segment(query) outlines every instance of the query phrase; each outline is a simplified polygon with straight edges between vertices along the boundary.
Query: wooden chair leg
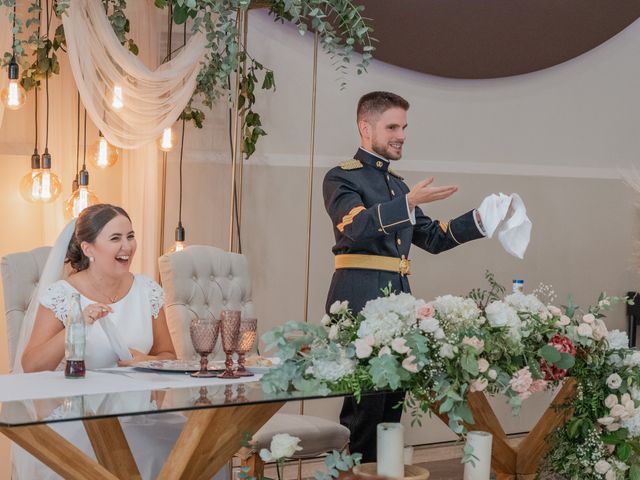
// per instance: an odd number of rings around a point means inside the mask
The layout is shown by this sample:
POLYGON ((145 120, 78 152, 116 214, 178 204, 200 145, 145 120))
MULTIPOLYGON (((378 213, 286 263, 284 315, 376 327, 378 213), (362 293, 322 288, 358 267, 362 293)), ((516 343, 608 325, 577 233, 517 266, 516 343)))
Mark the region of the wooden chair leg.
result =
POLYGON ((248 467, 248 475, 259 479, 264 476, 264 472, 265 464, 262 460, 257 452, 255 452, 245 458, 241 458, 240 466, 243 468, 248 467))

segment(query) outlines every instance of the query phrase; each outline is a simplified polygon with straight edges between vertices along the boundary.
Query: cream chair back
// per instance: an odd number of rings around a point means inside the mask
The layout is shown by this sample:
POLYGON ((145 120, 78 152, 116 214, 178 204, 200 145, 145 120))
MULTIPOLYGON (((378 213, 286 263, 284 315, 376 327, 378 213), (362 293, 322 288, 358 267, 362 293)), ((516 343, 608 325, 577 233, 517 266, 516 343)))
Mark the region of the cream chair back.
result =
POLYGON ((181 251, 163 255, 159 260, 159 268, 162 285, 165 293, 165 312, 170 333, 178 358, 183 359, 197 358, 190 339, 189 326, 192 319, 196 316, 213 316, 219 320, 222 309, 232 309, 241 310, 243 318, 255 317, 251 294, 251 284, 247 259, 244 255, 227 252, 216 247, 192 245, 181 251))
POLYGON ((4 256, 0 261, 0 267, 2 279, 2 285, 7 332, 9 357, 9 366, 11 370, 15 360, 15 352, 23 320, 29 304, 37 286, 51 247, 45 246, 30 251, 11 254, 4 256))

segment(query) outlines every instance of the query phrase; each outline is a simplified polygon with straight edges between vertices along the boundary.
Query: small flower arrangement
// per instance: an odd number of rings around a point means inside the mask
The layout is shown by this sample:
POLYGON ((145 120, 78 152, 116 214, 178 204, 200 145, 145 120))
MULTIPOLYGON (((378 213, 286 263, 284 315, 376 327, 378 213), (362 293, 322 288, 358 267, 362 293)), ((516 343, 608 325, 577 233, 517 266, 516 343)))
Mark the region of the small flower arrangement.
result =
MULTIPOLYGON (((265 462, 275 462, 277 475, 278 480, 283 480, 283 470, 285 461, 292 458, 295 452, 304 450, 300 444, 300 438, 292 436, 286 433, 280 434, 275 434, 272 438, 269 449, 264 448, 260 450, 259 454, 261 459, 265 462)), ((315 480, 329 480, 333 478, 338 478, 341 472, 347 472, 360 463, 361 455, 357 454, 350 455, 344 452, 339 452, 334 450, 325 457, 325 463, 326 472, 317 472, 314 476, 315 480)), ((256 478, 248 475, 247 469, 240 471, 239 478, 242 480, 256 480, 256 478)), ((257 480, 268 480, 265 476, 257 480)), ((245 446, 249 447, 248 438, 245 446)))
MULTIPOLYGON (((506 395, 514 414, 518 414, 521 404, 534 393, 554 387, 568 375, 575 377, 577 396, 596 405, 589 409, 578 401, 573 419, 567 424, 573 434, 556 438, 559 445, 582 441, 593 428, 611 455, 598 455, 588 468, 595 472, 595 463, 614 455, 617 462, 638 458, 640 444, 628 441, 632 432, 640 434, 640 407, 636 418, 635 407, 640 404, 633 396, 632 386, 640 400, 640 352, 628 351, 628 342, 621 332, 609 332, 602 319, 606 310, 623 299, 602 294, 595 305, 582 312, 572 301, 561 308, 544 302, 534 294, 514 293, 508 296, 488 271, 489 290, 475 289, 466 297, 446 295, 427 302, 405 293, 391 293, 387 288, 381 297, 368 302, 357 316, 350 310, 347 302, 336 302, 318 325, 289 323, 264 334, 268 348, 277 348, 281 363, 262 378, 262 388, 269 393, 290 390, 311 394, 327 394, 332 391, 351 392, 358 398, 365 391, 406 389, 405 407, 418 425, 424 413, 434 409, 448 416, 450 430, 465 436, 465 423, 474 423, 466 397, 471 391, 506 395), (617 395, 615 405, 611 396, 608 408, 603 401, 611 394, 617 395)), ((623 467, 611 460, 609 469, 620 473, 623 467)), ((472 460, 472 452, 466 451, 463 461, 472 460)), ((611 478, 640 478, 608 475, 611 478)), ((559 473, 560 466, 550 462, 559 473)))

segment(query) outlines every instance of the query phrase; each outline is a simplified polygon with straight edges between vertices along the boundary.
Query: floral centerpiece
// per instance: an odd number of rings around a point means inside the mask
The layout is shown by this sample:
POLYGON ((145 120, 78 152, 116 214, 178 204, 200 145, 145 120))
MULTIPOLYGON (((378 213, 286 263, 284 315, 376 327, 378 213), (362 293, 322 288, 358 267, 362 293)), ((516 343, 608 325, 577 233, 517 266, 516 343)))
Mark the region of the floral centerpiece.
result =
MULTIPOLYGON (((290 322, 264 335, 268 348, 277 348, 281 364, 263 377, 262 388, 269 393, 290 390, 325 395, 333 391, 352 392, 357 397, 371 390, 406 390, 405 409, 412 414, 414 423, 420 423, 423 414, 433 409, 449 417, 449 428, 463 437, 474 419, 465 396, 471 391, 505 395, 516 415, 524 401, 534 393, 554 387, 568 375, 575 379, 576 401, 566 407, 575 409, 573 418, 553 436, 556 444, 546 463, 547 467, 570 478, 593 479, 640 478, 640 352, 629 350, 626 334, 618 331, 609 332, 603 320, 604 312, 623 298, 600 295, 596 304, 582 311, 571 300, 563 308, 552 305, 553 292, 526 295, 519 292, 504 296, 505 291, 488 271, 489 290, 475 289, 466 297, 443 295, 428 303, 405 293, 395 294, 386 289, 381 297, 368 302, 356 316, 345 301, 334 303, 319 325, 290 322)), ((466 450, 463 461, 472 459, 472 452, 466 450)))

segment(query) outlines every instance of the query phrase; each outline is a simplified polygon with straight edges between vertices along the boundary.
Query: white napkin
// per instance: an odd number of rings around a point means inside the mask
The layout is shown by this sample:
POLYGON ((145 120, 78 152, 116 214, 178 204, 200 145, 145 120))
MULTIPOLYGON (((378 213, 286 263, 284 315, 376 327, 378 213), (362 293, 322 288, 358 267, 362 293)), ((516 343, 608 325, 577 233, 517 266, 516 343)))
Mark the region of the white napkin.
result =
POLYGON ((116 326, 108 315, 97 321, 106 335, 111 346, 121 361, 122 360, 132 360, 133 358, 130 352, 120 334, 116 326))
POLYGON ((498 238, 504 249, 512 255, 522 259, 530 241, 532 223, 527 216, 524 203, 518 194, 506 195, 501 193, 489 195, 485 198, 478 209, 486 234, 490 239, 497 232, 498 238))

